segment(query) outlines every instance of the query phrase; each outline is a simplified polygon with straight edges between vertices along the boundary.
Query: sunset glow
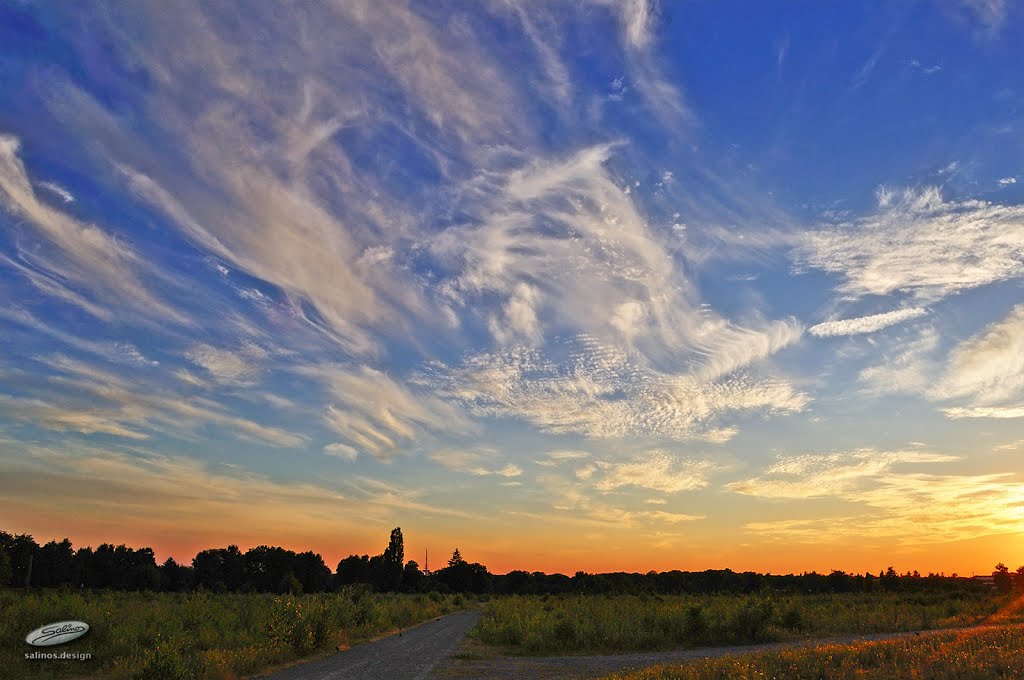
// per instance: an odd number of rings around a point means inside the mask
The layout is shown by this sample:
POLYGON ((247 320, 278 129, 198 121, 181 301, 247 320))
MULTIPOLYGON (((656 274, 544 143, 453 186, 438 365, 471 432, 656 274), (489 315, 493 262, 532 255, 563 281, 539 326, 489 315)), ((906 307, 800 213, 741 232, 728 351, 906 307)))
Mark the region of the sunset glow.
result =
POLYGON ((0 17, 0 529, 84 545, 126 542, 187 563, 202 548, 267 544, 320 552, 331 567, 348 554, 381 553, 394 526, 404 531, 406 558, 441 564, 454 549, 496 573, 731 569, 779 573, 819 570, 986 573, 1024 551, 1024 79, 1024 12, 999 0, 872 4, 654 3, 646 0, 275 3, 7 4, 0 17))

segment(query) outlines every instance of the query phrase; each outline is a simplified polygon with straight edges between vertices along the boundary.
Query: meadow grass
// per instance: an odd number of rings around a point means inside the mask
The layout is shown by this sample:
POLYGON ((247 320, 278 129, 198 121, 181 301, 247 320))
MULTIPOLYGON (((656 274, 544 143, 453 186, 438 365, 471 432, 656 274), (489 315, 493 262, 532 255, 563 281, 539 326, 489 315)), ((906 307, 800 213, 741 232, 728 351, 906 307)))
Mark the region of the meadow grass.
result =
POLYGON ((164 593, 60 590, 0 590, 0 647, 4 661, 0 665, 0 678, 78 677, 91 675, 103 678, 173 680, 189 678, 234 678, 307 656, 370 639, 391 630, 405 627, 466 607, 460 595, 418 594, 375 594, 364 588, 349 588, 337 593, 296 596, 261 594, 164 593), (87 636, 63 645, 47 648, 29 647, 23 640, 27 633, 40 625, 67 619, 83 620, 92 627, 87 636), (26 660, 24 654, 34 651, 91 652, 91 660, 26 660))
POLYGON ((683 647, 728 645, 866 633, 893 632, 962 626, 976 623, 997 610, 1006 600, 988 592, 945 593, 925 591, 910 593, 863 593, 788 595, 776 594, 664 596, 514 596, 494 598, 486 607, 480 623, 470 634, 482 643, 498 647, 505 653, 535 655, 613 653, 661 650, 683 647))
POLYGON ((608 676, 608 680, 697 680, 768 679, 817 680, 821 678, 855 678, 869 680, 897 680, 905 678, 928 678, 934 680, 1009 678, 1024 678, 1024 623, 927 634, 919 637, 907 636, 895 640, 867 642, 751 654, 652 667, 639 671, 608 676))

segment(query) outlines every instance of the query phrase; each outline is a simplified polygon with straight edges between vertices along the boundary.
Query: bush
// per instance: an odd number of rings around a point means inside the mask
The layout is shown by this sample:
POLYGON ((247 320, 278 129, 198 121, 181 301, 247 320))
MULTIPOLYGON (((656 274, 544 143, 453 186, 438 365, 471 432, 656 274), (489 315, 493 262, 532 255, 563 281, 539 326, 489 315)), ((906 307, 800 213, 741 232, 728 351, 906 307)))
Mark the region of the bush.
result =
POLYGON ((798 608, 791 606, 782 614, 780 621, 781 626, 787 629, 799 631, 803 628, 803 618, 798 608))
POLYGON ((479 625, 469 634, 487 644, 498 645, 513 653, 546 654, 577 653, 613 653, 675 648, 681 646, 741 644, 779 639, 794 639, 805 633, 822 636, 914 630, 923 626, 946 627, 974 623, 995 611, 1005 599, 984 592, 953 595, 947 592, 916 594, 880 591, 872 593, 789 595, 644 596, 640 595, 495 596, 489 602, 479 625), (956 616, 947 615, 955 605, 956 616))
POLYGON ((458 610, 453 597, 373 593, 368 588, 352 587, 328 594, 302 595, 116 592, 62 589, 30 590, 0 590, 0 653, 11 662, 0 671, 0 677, 35 678, 88 675, 119 680, 146 678, 175 680, 179 678, 227 678, 255 674, 273 665, 362 640, 458 610), (87 621, 92 628, 86 636, 63 646, 69 651, 89 651, 93 658, 88 661, 54 660, 43 664, 22 658, 24 634, 42 623, 72 618, 87 621))
POLYGON ((773 616, 774 607, 771 601, 760 599, 750 599, 740 605, 733 613, 728 622, 727 637, 738 643, 753 643, 768 639, 768 625, 773 616))

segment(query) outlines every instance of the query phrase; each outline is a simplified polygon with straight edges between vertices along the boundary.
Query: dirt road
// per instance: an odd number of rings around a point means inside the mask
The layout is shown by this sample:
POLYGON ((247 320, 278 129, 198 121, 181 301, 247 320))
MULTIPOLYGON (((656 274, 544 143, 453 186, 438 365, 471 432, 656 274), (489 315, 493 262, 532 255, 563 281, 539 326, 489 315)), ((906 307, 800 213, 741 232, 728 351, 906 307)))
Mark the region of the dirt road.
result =
POLYGON ((417 680, 432 677, 431 672, 438 664, 455 651, 458 644, 479 619, 481 610, 470 610, 442 617, 375 642, 364 644, 319 660, 284 669, 266 677, 272 680, 417 680))

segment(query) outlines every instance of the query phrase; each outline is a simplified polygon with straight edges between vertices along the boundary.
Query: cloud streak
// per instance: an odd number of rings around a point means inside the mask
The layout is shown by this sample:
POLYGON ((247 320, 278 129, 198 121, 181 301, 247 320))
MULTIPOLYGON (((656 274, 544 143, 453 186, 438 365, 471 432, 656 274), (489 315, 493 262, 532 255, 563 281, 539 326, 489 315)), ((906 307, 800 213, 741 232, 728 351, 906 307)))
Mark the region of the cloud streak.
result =
POLYGON ((898 324, 904 321, 921 317, 927 314, 927 310, 915 307, 860 317, 823 322, 808 328, 808 332, 817 337, 831 337, 872 333, 887 327, 898 324))

